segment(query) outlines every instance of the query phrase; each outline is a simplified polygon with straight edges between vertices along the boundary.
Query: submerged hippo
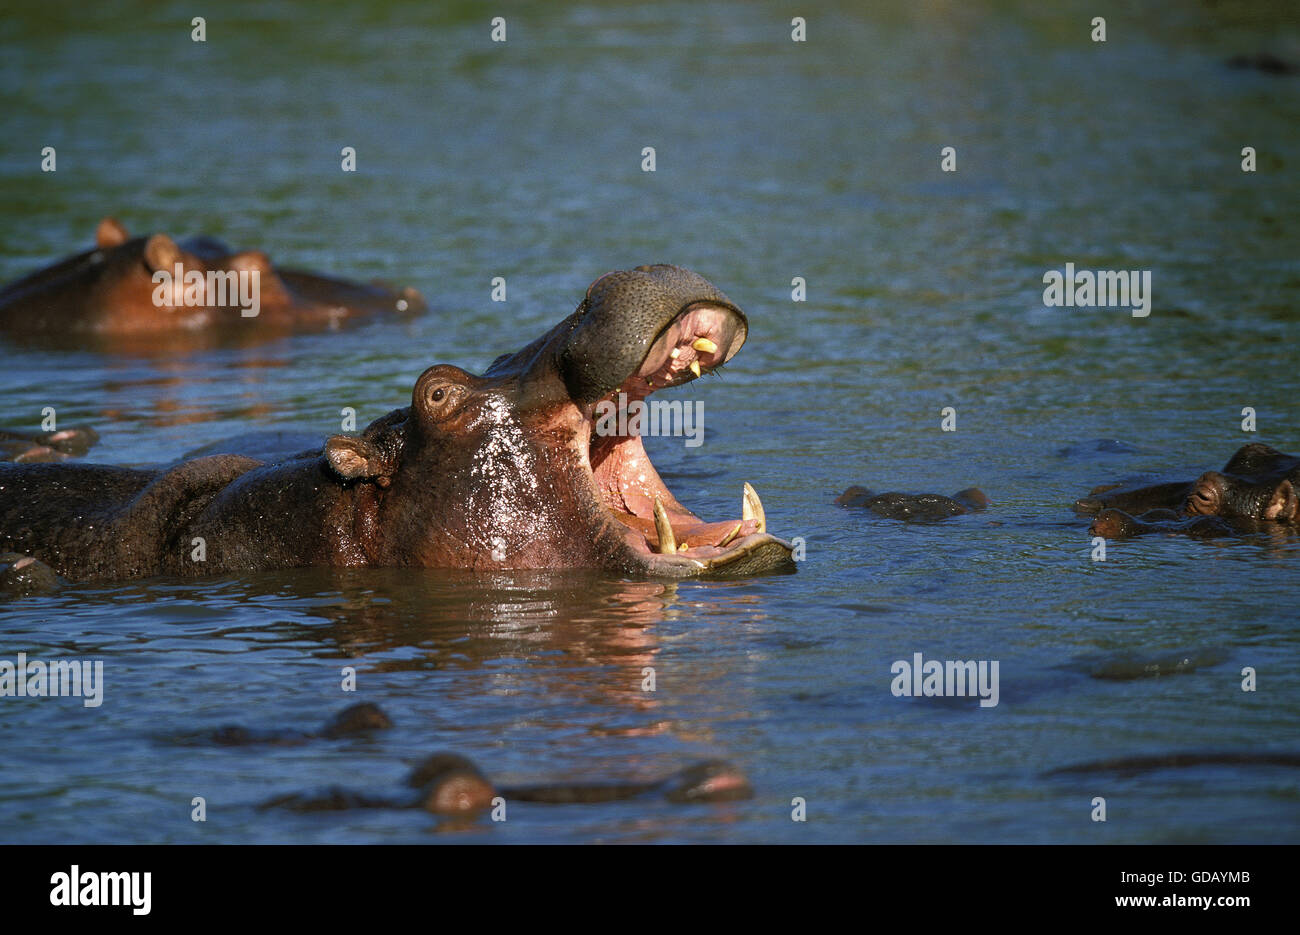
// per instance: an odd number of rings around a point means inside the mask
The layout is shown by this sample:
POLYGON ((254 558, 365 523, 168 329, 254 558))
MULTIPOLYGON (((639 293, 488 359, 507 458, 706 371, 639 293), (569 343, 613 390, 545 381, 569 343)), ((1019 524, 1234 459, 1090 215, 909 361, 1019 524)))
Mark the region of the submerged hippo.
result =
POLYGON ((412 289, 395 290, 379 284, 362 284, 274 266, 266 254, 256 251, 234 251, 213 237, 199 237, 177 242, 163 232, 133 239, 114 218, 104 218, 97 228, 96 247, 31 274, 0 289, 0 330, 10 334, 101 337, 226 330, 240 333, 334 326, 350 318, 384 312, 415 313, 426 309, 420 294, 412 289))
POLYGON ((1238 534, 1240 529, 1219 517, 1213 516, 1189 517, 1172 510, 1162 509, 1150 510, 1134 516, 1114 508, 1107 508, 1100 512, 1089 527, 1088 535, 1111 539, 1119 539, 1159 533, 1180 534, 1196 538, 1213 538, 1238 534))
POLYGON ((334 740, 391 728, 394 724, 378 705, 370 702, 360 702, 352 705, 337 713, 316 732, 286 729, 248 728, 237 725, 229 725, 212 731, 178 737, 182 743, 209 742, 225 746, 250 746, 263 745, 286 746, 303 744, 316 739, 334 740))
POLYGON ((1213 536, 1253 531, 1262 524, 1273 523, 1294 525, 1300 523, 1300 507, 1295 488, 1300 482, 1300 457, 1286 454, 1259 442, 1242 446, 1219 471, 1208 471, 1193 481, 1179 481, 1140 486, 1135 484, 1099 486, 1074 504, 1076 512, 1096 515, 1091 532, 1104 537, 1120 537, 1152 532, 1184 532, 1192 535, 1213 536))
POLYGON ((356 808, 419 808, 443 816, 470 816, 490 808, 498 795, 506 801, 552 804, 595 804, 659 794, 672 803, 711 803, 752 799, 753 789, 740 769, 725 760, 700 761, 661 779, 639 782, 567 782, 496 788, 470 760, 456 753, 443 752, 430 755, 413 769, 405 782, 410 791, 385 796, 332 787, 317 793, 297 793, 276 797, 258 806, 263 809, 280 807, 299 812, 331 811, 356 808))
POLYGON ((1226 61, 1228 67, 1241 70, 1253 70, 1272 75, 1291 75, 1300 74, 1300 63, 1282 57, 1271 52, 1264 51, 1253 54, 1238 54, 1233 56, 1226 61))
POLYGON ((1043 774, 1047 776, 1078 774, 1113 773, 1124 775, 1135 775, 1154 771, 1204 767, 1267 766, 1300 768, 1300 751, 1226 751, 1200 750, 1149 755, 1126 756, 1080 763, 1054 769, 1043 774))
POLYGON ((835 500, 835 504, 848 508, 861 507, 886 518, 908 521, 934 521, 986 508, 990 502, 987 496, 978 488, 966 488, 950 497, 934 494, 922 494, 916 495, 893 492, 878 494, 860 486, 854 485, 848 488, 835 500))
POLYGON ((662 482, 637 435, 596 432, 598 403, 640 401, 659 388, 680 386, 732 359, 747 337, 748 320, 733 302, 699 274, 661 264, 610 273, 593 282, 574 314, 519 351, 499 357, 481 377, 447 364, 429 367, 415 382, 410 404, 376 420, 358 437, 332 435, 320 450, 269 465, 234 453, 191 459, 162 471, 87 464, 0 464, 0 549, 35 556, 68 580, 121 579, 161 574, 198 575, 311 565, 444 567, 482 570, 580 568, 667 577, 752 574, 793 568, 792 544, 767 533, 764 509, 754 489, 745 485, 739 517, 708 523, 686 508, 662 482))

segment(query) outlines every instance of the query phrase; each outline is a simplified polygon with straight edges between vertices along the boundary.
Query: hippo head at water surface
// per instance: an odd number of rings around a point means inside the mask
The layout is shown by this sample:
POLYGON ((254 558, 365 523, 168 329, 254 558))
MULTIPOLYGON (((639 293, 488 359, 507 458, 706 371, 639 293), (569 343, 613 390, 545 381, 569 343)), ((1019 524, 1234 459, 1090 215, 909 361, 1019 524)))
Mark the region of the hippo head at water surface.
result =
POLYGON ((1238 449, 1220 471, 1207 471, 1193 481, 1175 481, 1143 486, 1137 483, 1102 485, 1074 503, 1077 512, 1097 515, 1089 534, 1118 538, 1152 532, 1178 532, 1196 536, 1216 536, 1265 530, 1275 524, 1288 529, 1300 524, 1300 502, 1295 487, 1300 484, 1300 457, 1289 455, 1262 443, 1252 442, 1238 449))
POLYGON ((639 434, 608 434, 597 412, 642 401, 657 389, 681 386, 731 360, 748 336, 747 318, 731 300, 701 276, 678 267, 657 265, 609 273, 593 283, 575 312, 525 348, 497 359, 481 377, 447 364, 428 368, 416 382, 410 407, 376 421, 359 439, 335 435, 325 445, 326 460, 341 479, 370 486, 373 559, 390 564, 492 568, 599 567, 677 577, 717 572, 750 573, 790 565, 792 545, 768 534, 762 504, 749 484, 739 491, 737 516, 709 523, 694 514, 668 489, 648 457, 639 434))
POLYGON ((35 556, 69 580, 135 577, 163 573, 192 575, 308 565, 441 567, 481 570, 600 568, 617 573, 672 577, 753 574, 793 568, 793 545, 768 533, 762 503, 748 483, 739 491, 737 515, 709 523, 686 508, 661 480, 635 431, 612 434, 607 405, 640 402, 656 390, 683 385, 731 360, 747 338, 748 322, 737 306, 703 277, 682 268, 660 265, 610 273, 595 281, 574 313, 527 347, 497 359, 481 377, 444 363, 428 368, 415 382, 410 405, 376 420, 359 437, 334 435, 318 450, 268 464, 232 453, 195 458, 166 470, 150 471, 76 463, 0 465, 0 550, 35 556), (195 542, 204 543, 201 561, 191 553, 195 542))
POLYGON ((1189 515, 1217 516, 1274 522, 1293 523, 1300 519, 1300 507, 1294 487, 1289 479, 1259 481, 1253 478, 1232 476, 1215 471, 1210 471, 1201 475, 1194 483, 1185 504, 1185 512, 1189 515))
POLYGON ((389 313, 412 316, 426 309, 422 296, 413 288, 394 289, 380 283, 359 283, 278 266, 261 250, 234 250, 209 235, 177 240, 162 232, 133 238, 119 221, 105 216, 96 229, 96 247, 63 260, 0 288, 0 331, 16 336, 42 336, 65 341, 143 336, 156 341, 166 333, 228 332, 243 337, 266 332, 333 327, 362 316, 389 313))

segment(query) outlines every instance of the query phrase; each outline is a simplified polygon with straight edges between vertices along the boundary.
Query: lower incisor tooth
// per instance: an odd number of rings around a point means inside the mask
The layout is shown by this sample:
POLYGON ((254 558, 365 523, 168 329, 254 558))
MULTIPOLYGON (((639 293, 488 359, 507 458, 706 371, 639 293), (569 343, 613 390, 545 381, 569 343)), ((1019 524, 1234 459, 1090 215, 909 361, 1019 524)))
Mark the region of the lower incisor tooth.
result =
POLYGON ((696 360, 691 362, 689 368, 695 377, 701 377, 701 368, 698 360, 696 360))
POLYGON ((742 520, 756 520, 756 532, 765 532, 766 528, 765 513, 759 496, 752 486, 747 481, 743 487, 742 503, 742 520))
POLYGON ((719 547, 725 546, 733 540, 742 527, 742 523, 737 523, 735 527, 718 543, 719 547))

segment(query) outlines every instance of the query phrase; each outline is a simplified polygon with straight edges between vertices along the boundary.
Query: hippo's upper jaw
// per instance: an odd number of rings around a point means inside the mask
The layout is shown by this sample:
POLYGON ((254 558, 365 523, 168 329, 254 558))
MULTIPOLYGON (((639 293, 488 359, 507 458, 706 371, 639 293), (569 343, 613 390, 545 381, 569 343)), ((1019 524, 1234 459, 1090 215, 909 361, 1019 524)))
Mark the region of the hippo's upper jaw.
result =
MULTIPOLYGON (((436 476, 439 499, 450 492, 453 499, 435 511, 440 520, 433 539, 453 539, 474 556, 451 562, 477 567, 604 567, 614 571, 672 577, 755 574, 792 566, 792 544, 768 534, 762 506, 755 491, 746 484, 737 516, 708 523, 683 506, 659 477, 630 421, 608 419, 609 406, 642 401, 657 389, 682 385, 730 360, 747 338, 747 318, 726 296, 697 274, 668 265, 610 273, 593 283, 579 308, 550 332, 518 352, 498 359, 481 379, 447 367, 430 368, 417 384, 412 412, 431 406, 431 387, 440 387, 443 399, 464 394, 455 419, 432 426, 417 418, 415 437, 406 437, 403 467, 393 481, 425 485, 436 476), (611 434, 610 422, 621 421, 627 434, 611 434), (429 461, 411 450, 438 454, 429 461), (466 520, 443 525, 449 514, 466 520)), ((422 564, 442 564, 442 546, 428 538, 426 554, 401 561, 422 564)))

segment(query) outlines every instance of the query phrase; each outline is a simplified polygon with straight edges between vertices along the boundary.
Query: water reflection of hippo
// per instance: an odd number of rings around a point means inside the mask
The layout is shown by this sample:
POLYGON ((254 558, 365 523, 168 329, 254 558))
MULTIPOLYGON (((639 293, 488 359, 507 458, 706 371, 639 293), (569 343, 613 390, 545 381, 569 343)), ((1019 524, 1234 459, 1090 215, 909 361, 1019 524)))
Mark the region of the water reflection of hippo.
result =
POLYGON ((58 576, 48 566, 32 557, 10 552, 0 552, 0 594, 8 596, 23 596, 42 593, 54 590, 59 586, 58 576))
POLYGON ((739 517, 707 523, 683 506, 661 481, 637 436, 595 432, 597 405, 612 399, 642 400, 656 389, 681 385, 729 360, 747 339, 747 318, 726 296, 696 273, 663 265, 610 273, 593 283, 576 312, 522 350, 498 358, 481 378, 448 364, 429 367, 415 383, 411 405, 374 421, 360 437, 332 436, 319 452, 270 465, 237 454, 195 458, 163 471, 82 464, 0 464, 0 549, 35 556, 71 580, 112 580, 160 574, 197 575, 310 565, 450 567, 481 570, 586 568, 669 577, 750 574, 792 568, 792 545, 767 533, 762 503, 746 484, 739 517))
POLYGON ((70 257, 0 288, 0 330, 13 335, 44 335, 60 340, 138 336, 151 339, 168 332, 189 334, 224 330, 237 334, 331 327, 354 317, 385 312, 411 314, 424 310, 426 304, 414 289, 396 290, 380 284, 362 284, 274 266, 266 254, 256 251, 234 251, 212 237, 198 237, 178 242, 162 232, 132 239, 116 220, 105 217, 98 226, 96 248, 70 257), (257 272, 258 292, 257 315, 247 317, 242 310, 250 307, 238 291, 239 274, 257 272), (178 268, 183 278, 171 288, 154 280, 154 272, 164 272, 174 280, 178 268))
POLYGON ((1135 484, 1099 486, 1074 504, 1076 512, 1096 515, 1091 533, 1109 538, 1136 535, 1151 532, 1175 532, 1198 536, 1215 536, 1254 531, 1267 524, 1300 524, 1300 509, 1295 488, 1300 482, 1300 457, 1285 454, 1261 443, 1249 443, 1238 450, 1220 471, 1208 471, 1193 481, 1178 481, 1142 486, 1135 484))
POLYGON ((420 808, 438 815, 467 816, 487 810, 498 796, 507 801, 552 804, 592 804, 633 799, 657 793, 673 803, 727 802, 751 798, 754 792, 741 770, 724 760, 700 761, 663 778, 640 782, 563 782, 496 788, 472 761, 458 754, 445 752, 430 755, 412 770, 405 783, 412 791, 386 796, 333 787, 315 793, 295 793, 277 797, 262 804, 259 808, 283 808, 303 812, 330 811, 358 808, 420 808))
POLYGON ((83 455, 98 441, 99 436, 94 430, 86 426, 76 426, 70 428, 46 432, 32 432, 10 429, 0 429, 0 460, 19 462, 52 462, 83 455))

